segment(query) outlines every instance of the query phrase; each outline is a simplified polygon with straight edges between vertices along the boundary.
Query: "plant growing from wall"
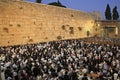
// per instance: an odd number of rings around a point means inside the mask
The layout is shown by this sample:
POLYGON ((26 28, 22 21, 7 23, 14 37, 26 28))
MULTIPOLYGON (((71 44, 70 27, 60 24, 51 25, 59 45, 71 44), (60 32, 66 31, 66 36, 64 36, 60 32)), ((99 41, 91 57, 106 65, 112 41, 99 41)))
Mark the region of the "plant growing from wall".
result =
POLYGON ((14 34, 11 34, 11 36, 14 36, 14 34))
POLYGON ((21 9, 23 9, 23 7, 18 8, 21 9))
POLYGON ((71 16, 72 17, 74 17, 72 13, 71 16))
POLYGON ((7 34, 9 32, 8 28, 4 27, 3 29, 7 34))
POLYGON ((74 30, 73 27, 69 27, 70 33, 70 34, 74 34, 74 30))
POLYGON ((19 24, 16 25, 19 27, 21 27, 21 25, 19 24))
POLYGON ((48 37, 45 37, 45 39, 48 39, 48 37))
POLYGON ((65 30, 66 30, 65 25, 62 25, 62 29, 65 30))
POLYGON ((70 26, 68 24, 65 26, 70 26))
POLYGON ((9 26, 14 26, 11 24, 9 24, 9 26))
POLYGON ((36 25, 36 22, 34 22, 34 25, 36 25))
POLYGON ((90 36, 90 32, 88 30, 87 32, 87 37, 89 37, 90 36))
POLYGON ((57 38, 58 40, 62 39, 62 36, 57 36, 57 38))
POLYGON ((33 42, 33 39, 29 39, 29 42, 33 42))
POLYGON ((81 31, 82 31, 82 27, 78 27, 78 30, 81 31))

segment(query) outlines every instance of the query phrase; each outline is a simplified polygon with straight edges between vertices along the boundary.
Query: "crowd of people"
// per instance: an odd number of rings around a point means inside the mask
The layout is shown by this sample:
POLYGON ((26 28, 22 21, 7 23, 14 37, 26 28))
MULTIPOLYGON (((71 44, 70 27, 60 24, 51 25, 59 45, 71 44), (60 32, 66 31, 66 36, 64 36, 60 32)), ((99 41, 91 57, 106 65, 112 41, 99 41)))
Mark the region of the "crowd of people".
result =
MULTIPOLYGON (((56 41, 46 42, 35 44, 20 45, 16 46, 2 47, 0 49, 0 56, 1 70, 0 68, 1 75, 1 79, 4 80, 120 80, 120 47, 119 45, 101 44, 96 43, 91 41, 92 42, 86 42, 85 39, 74 39, 70 40, 64 40, 56 41)), ((113 40, 112 40, 113 42, 115 41, 113 40)))

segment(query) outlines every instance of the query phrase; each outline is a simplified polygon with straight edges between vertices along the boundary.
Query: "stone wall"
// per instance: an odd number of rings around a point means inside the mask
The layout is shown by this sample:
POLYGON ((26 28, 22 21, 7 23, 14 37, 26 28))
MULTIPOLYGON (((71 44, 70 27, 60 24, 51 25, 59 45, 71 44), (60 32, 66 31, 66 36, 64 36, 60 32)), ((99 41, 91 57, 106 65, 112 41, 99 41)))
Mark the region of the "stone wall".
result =
POLYGON ((0 0, 0 12, 1 10, 0 17, 0 46, 4 46, 17 45, 42 42, 57 40, 71 39, 82 38, 90 36, 94 36, 93 28, 94 22, 94 16, 90 14, 85 12, 58 7, 47 5, 34 3, 18 1, 0 0), (89 35, 87 35, 87 33, 89 30, 89 35))

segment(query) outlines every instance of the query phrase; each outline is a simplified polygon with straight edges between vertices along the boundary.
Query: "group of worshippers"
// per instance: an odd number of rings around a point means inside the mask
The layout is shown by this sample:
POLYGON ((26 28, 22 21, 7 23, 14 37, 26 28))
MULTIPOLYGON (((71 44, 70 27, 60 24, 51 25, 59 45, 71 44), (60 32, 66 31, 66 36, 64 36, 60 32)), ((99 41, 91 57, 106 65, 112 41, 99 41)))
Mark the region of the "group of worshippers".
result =
POLYGON ((1 70, 0 68, 1 75, 1 79, 4 80, 120 80, 120 46, 118 45, 101 44, 90 42, 89 43, 85 42, 81 39, 72 39, 70 40, 63 40, 47 42, 40 43, 34 44, 19 45, 15 46, 1 47, 0 50, 0 60, 1 70))

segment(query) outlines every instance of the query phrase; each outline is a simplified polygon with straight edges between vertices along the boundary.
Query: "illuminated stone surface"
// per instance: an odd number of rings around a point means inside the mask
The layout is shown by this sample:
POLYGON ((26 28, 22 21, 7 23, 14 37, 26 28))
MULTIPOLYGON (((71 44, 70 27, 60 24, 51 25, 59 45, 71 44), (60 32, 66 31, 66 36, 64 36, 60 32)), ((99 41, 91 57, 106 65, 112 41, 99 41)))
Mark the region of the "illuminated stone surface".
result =
POLYGON ((87 37, 87 33, 85 32, 89 31, 90 32, 89 36, 94 36, 93 29, 95 20, 95 16, 93 16, 93 14, 85 12, 58 7, 48 5, 40 4, 29 2, 18 1, 12 0, 0 0, 0 12, 1 10, 0 17, 0 46, 18 45, 23 44, 35 43, 42 42, 57 40, 80 38, 87 37))

